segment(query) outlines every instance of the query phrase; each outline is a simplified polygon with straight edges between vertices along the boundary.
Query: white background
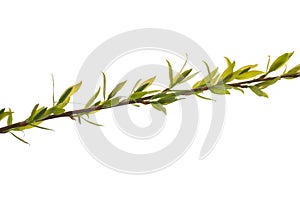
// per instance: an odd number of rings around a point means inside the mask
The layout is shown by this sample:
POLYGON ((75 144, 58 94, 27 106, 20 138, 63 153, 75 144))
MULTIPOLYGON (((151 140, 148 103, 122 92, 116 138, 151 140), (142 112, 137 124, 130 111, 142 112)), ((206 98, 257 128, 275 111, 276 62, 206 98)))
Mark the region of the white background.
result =
MULTIPOLYGON (((45 126, 55 128, 55 133, 36 130, 27 131, 25 137, 32 145, 24 145, 9 135, 0 135, 0 199, 8 199, 118 199, 256 199, 299 199, 300 162, 299 107, 299 89, 300 79, 281 82, 268 89, 269 99, 258 98, 248 91, 245 95, 235 92, 227 98, 226 120, 221 139, 212 153, 204 160, 198 160, 201 143, 201 136, 197 137, 191 148, 180 160, 170 167, 157 173, 145 175, 130 175, 118 173, 103 166, 96 161, 86 152, 79 139, 73 122, 68 119, 55 120, 45 123, 45 126)), ((51 102, 51 73, 55 74, 58 94, 75 81, 78 71, 86 58, 99 44, 117 34, 137 28, 162 28, 177 31, 191 38, 203 47, 217 65, 224 69, 223 55, 237 60, 239 65, 260 63, 264 69, 268 55, 277 56, 284 52, 295 51, 295 56, 290 60, 289 67, 300 63, 299 28, 299 7, 295 1, 135 1, 53 1, 46 3, 39 1, 12 1, 0 1, 0 92, 0 105, 13 108, 17 121, 25 118, 36 102, 49 106, 51 102)))

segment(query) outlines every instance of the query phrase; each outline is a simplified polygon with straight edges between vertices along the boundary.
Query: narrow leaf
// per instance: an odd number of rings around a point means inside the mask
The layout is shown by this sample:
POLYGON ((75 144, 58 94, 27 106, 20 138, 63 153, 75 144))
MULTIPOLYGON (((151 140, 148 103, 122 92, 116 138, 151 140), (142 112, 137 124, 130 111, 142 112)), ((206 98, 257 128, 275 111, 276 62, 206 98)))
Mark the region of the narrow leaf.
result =
POLYGON ((36 115, 33 117, 33 121, 36 121, 42 119, 43 116, 47 110, 47 107, 44 107, 40 108, 36 115))
POLYGON ((236 79, 241 80, 248 79, 252 78, 256 76, 264 73, 263 71, 255 70, 251 70, 253 71, 249 71, 242 74, 236 77, 236 79))
POLYGON ((167 59, 166 61, 168 65, 169 75, 169 82, 170 80, 169 88, 172 88, 173 84, 173 70, 171 65, 169 61, 167 59))
POLYGON ((151 103, 152 107, 159 111, 161 111, 165 114, 167 114, 166 109, 162 104, 158 103, 151 103))
POLYGON ((272 85, 278 81, 279 79, 280 81, 280 77, 279 77, 275 78, 275 79, 263 82, 261 82, 261 83, 254 85, 260 89, 264 89, 270 86, 271 85, 272 85))
POLYGON ((222 85, 216 85, 214 86, 209 88, 210 91, 215 94, 219 94, 221 95, 226 94, 230 94, 230 92, 222 85))
POLYGON ((235 61, 233 62, 231 62, 226 56, 225 59, 227 63, 228 67, 226 69, 222 74, 220 78, 221 79, 222 79, 224 83, 229 76, 231 76, 229 75, 233 73, 234 65, 235 67, 235 61))
POLYGON ((13 120, 12 112, 10 108, 9 109, 7 123, 7 125, 11 125, 13 120))
POLYGON ((104 72, 102 72, 103 78, 103 98, 105 102, 106 99, 106 76, 104 72))
POLYGON ((90 107, 94 102, 98 96, 100 92, 101 87, 99 87, 95 94, 92 96, 86 104, 85 107, 86 108, 90 107))
POLYGON ((300 64, 291 69, 286 73, 283 75, 290 75, 298 73, 300 73, 300 64))
POLYGON ((150 86, 154 81, 156 77, 155 76, 147 80, 140 84, 140 85, 136 91, 137 92, 143 91, 144 90, 150 86))
POLYGON ((29 143, 23 139, 14 134, 15 133, 10 132, 11 134, 12 135, 17 139, 22 142, 29 145, 29 143))
POLYGON ((274 71, 275 71, 283 66, 290 58, 293 54, 295 52, 290 52, 292 53, 286 53, 280 56, 272 63, 268 72, 266 73, 268 74, 274 71))
POLYGON ((141 80, 140 78, 135 84, 133 88, 132 89, 131 93, 133 93, 137 87, 141 80))
POLYGON ((30 124, 31 126, 45 130, 51 131, 55 131, 52 129, 51 129, 40 126, 34 124, 30 124))
POLYGON ((111 92, 108 97, 108 100, 112 98, 123 88, 127 81, 124 81, 120 83, 116 85, 116 86, 111 92))
POLYGON ((250 89, 258 96, 260 96, 268 98, 268 95, 260 89, 258 87, 254 86, 250 86, 250 89))
POLYGON ((93 125, 99 126, 103 126, 103 125, 93 122, 82 117, 82 119, 88 123, 92 124, 93 125))
POLYGON ((207 100, 216 101, 212 99, 207 97, 202 96, 196 93, 195 94, 196 96, 203 99, 207 100))
POLYGON ((116 97, 114 98, 113 98, 109 100, 106 101, 102 104, 103 108, 108 108, 116 106, 118 103, 119 105, 119 102, 121 98, 122 97, 116 97))

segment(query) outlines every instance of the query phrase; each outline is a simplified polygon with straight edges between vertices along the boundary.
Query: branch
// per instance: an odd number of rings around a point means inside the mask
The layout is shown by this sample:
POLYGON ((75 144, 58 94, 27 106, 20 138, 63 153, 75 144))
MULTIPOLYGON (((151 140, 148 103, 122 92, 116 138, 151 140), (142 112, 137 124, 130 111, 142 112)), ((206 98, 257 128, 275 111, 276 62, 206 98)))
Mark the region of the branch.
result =
MULTIPOLYGON (((106 96, 106 77, 103 72, 103 95, 102 99, 96 102, 100 92, 100 86, 97 91, 90 99, 82 109, 70 111, 65 111, 64 107, 69 103, 71 96, 79 90, 81 82, 66 89, 57 102, 54 102, 54 91, 53 94, 53 106, 49 108, 45 107, 39 107, 39 104, 35 105, 29 117, 25 120, 16 123, 12 123, 13 119, 13 111, 4 109, 0 110, 0 120, 7 118, 7 125, 0 128, 0 134, 11 133, 15 137, 26 143, 28 143, 11 132, 20 131, 32 128, 50 129, 39 126, 42 122, 49 120, 58 118, 69 117, 74 120, 77 119, 81 124, 81 119, 93 124, 96 124, 83 117, 104 109, 128 105, 132 104, 136 106, 143 105, 147 105, 151 104, 155 109, 166 113, 166 105, 182 99, 178 97, 183 96, 195 95, 201 98, 210 99, 199 94, 209 90, 210 92, 221 95, 230 94, 229 89, 239 90, 244 93, 243 89, 249 88, 258 96, 268 97, 268 95, 262 90, 282 79, 292 79, 300 77, 300 65, 298 65, 287 72, 285 71, 279 76, 268 77, 269 74, 284 66, 293 54, 293 52, 284 54, 279 57, 273 62, 271 66, 267 66, 267 72, 252 70, 258 65, 249 65, 242 67, 235 71, 233 70, 235 66, 235 61, 231 62, 228 58, 225 58, 228 66, 224 72, 220 74, 217 69, 211 71, 209 67, 206 63, 208 75, 202 79, 196 82, 190 90, 178 90, 172 89, 177 85, 181 84, 195 77, 197 73, 191 74, 192 69, 184 70, 187 60, 184 64, 179 73, 174 76, 172 66, 168 60, 169 74, 170 83, 169 87, 163 90, 145 90, 153 84, 155 76, 141 83, 138 80, 133 88, 131 93, 127 98, 115 96, 123 87, 126 83, 126 81, 120 83, 106 96)), ((53 86, 54 88, 54 79, 53 86)))

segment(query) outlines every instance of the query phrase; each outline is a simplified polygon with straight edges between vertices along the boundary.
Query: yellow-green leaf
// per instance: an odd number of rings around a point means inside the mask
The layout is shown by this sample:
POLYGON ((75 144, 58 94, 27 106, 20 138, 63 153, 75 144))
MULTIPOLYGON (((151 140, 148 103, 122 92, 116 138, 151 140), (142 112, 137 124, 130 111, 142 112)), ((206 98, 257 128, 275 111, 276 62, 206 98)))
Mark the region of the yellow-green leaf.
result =
POLYGON ((300 64, 296 66, 290 70, 286 73, 283 75, 290 75, 298 73, 300 73, 300 64))
POLYGON ((223 95, 224 94, 230 94, 230 92, 226 89, 224 85, 216 85, 209 88, 209 89, 212 93, 217 94, 223 95))
POLYGON ((169 82, 170 80, 169 88, 172 88, 173 84, 173 70, 171 65, 169 61, 167 59, 166 61, 168 65, 169 75, 169 82))
POLYGON ((263 71, 253 70, 251 71, 249 71, 242 74, 236 77, 236 79, 241 80, 248 79, 252 78, 256 76, 264 73, 263 71))
POLYGON ((166 108, 161 104, 159 103, 151 103, 152 107, 159 111, 161 111, 165 114, 167 114, 166 108))
POLYGON ((221 80, 222 78, 223 82, 226 82, 228 78, 233 72, 234 67, 235 65, 235 61, 231 62, 227 57, 225 57, 228 67, 226 69, 222 74, 220 78, 221 80))
POLYGON ((154 81, 156 77, 155 76, 141 83, 140 85, 136 91, 137 92, 139 92, 144 90, 150 86, 154 81))
POLYGON ((7 125, 11 125, 13 120, 12 112, 10 108, 9 109, 7 123, 7 125))
POLYGON ((90 107, 94 102, 98 96, 100 92, 101 87, 99 87, 95 94, 92 96, 86 104, 85 107, 86 108, 90 107))
POLYGON ((263 91, 257 87, 255 86, 250 86, 249 88, 258 96, 264 97, 268 98, 268 95, 263 91))
POLYGON ((108 100, 112 98, 123 88, 127 81, 124 81, 120 83, 115 86, 115 87, 111 92, 108 97, 108 100))
POLYGON ((292 53, 286 53, 280 56, 272 63, 268 72, 266 73, 268 74, 274 71, 275 71, 283 66, 290 58, 293 54, 295 52, 290 52, 292 53))
POLYGON ((114 98, 113 98, 109 100, 106 101, 102 104, 103 108, 108 108, 116 106, 118 103, 119 105, 119 102, 121 98, 122 97, 116 97, 114 98))
POLYGON ((59 99, 57 104, 66 103, 67 103, 72 95, 78 91, 82 84, 82 82, 79 83, 74 85, 66 89, 64 93, 63 93, 59 99))

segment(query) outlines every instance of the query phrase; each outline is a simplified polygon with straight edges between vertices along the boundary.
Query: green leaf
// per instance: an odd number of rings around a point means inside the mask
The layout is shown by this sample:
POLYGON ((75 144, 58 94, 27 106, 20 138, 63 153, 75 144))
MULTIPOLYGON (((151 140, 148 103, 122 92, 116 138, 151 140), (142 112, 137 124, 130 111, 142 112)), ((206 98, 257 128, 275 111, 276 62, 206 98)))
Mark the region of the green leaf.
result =
POLYGON ((38 109, 37 114, 33 117, 33 121, 36 121, 42 119, 43 116, 47 110, 47 107, 40 107, 42 108, 38 109))
POLYGON ((199 72, 195 72, 195 73, 187 77, 181 82, 180 83, 186 82, 191 79, 195 77, 199 72))
POLYGON ((226 89, 224 85, 216 85, 209 88, 209 89, 212 93, 217 94, 223 95, 224 94, 230 94, 230 92, 226 89))
POLYGON ((146 91, 136 92, 130 95, 129 98, 131 100, 135 100, 140 98, 148 94, 150 94, 160 91, 158 90, 155 90, 151 91, 146 91))
POLYGON ((55 115, 59 115, 65 112, 65 109, 61 108, 60 108, 56 106, 57 107, 53 107, 53 114, 55 115))
POLYGON ((133 88, 132 89, 131 93, 135 93, 134 92, 141 80, 140 78, 135 84, 133 88))
POLYGON ((194 93, 197 97, 207 100, 216 101, 212 99, 207 97, 202 96, 196 93, 194 93))
POLYGON ((151 103, 152 107, 159 111, 161 111, 165 114, 167 114, 166 109, 162 104, 158 103, 151 103))
POLYGON ((0 110, 0 121, 7 116, 8 116, 8 113, 3 111, 5 111, 5 108, 4 108, 0 110))
POLYGON ((225 57, 228 67, 226 69, 222 74, 220 78, 221 80, 222 78, 223 82, 226 82, 231 74, 233 73, 233 70, 235 65, 235 61, 231 62, 227 57, 225 57))
POLYGON ((169 75, 169 82, 170 80, 169 88, 172 88, 174 83, 173 82, 173 70, 171 65, 169 61, 167 59, 166 61, 168 65, 169 75))
POLYGON ((163 105, 166 105, 174 102, 178 100, 176 97, 178 96, 174 93, 169 93, 171 94, 166 94, 158 99, 157 102, 163 105))
POLYGON ((270 64, 270 60, 271 58, 269 54, 268 58, 267 67, 266 68, 266 72, 268 72, 270 64))
POLYGON ((250 86, 249 88, 258 96, 260 96, 268 98, 268 95, 263 91, 257 87, 255 86, 250 86))
POLYGON ((29 145, 29 143, 23 139, 14 134, 15 133, 10 132, 10 134, 14 136, 15 138, 24 143, 29 145))
POLYGON ((284 65, 290 58, 293 54, 295 52, 290 52, 292 53, 286 53, 280 56, 272 63, 268 72, 266 73, 268 74, 274 71, 275 71, 284 65))
POLYGON ((41 129, 50 131, 54 131, 55 130, 51 129, 40 126, 34 124, 30 124, 31 126, 41 129))
POLYGON ((251 71, 249 71, 242 74, 236 77, 236 79, 241 80, 248 79, 252 78, 256 76, 264 73, 263 71, 253 70, 251 71))
POLYGON ((175 85, 182 82, 190 73, 192 70, 193 69, 189 69, 185 71, 178 76, 179 77, 175 79, 174 82, 175 82, 174 85, 175 85))
POLYGON ((122 97, 116 97, 114 98, 113 98, 109 100, 106 101, 102 104, 103 108, 108 108, 116 106, 118 103, 119 105, 119 102, 121 98, 122 97))
POLYGON ((272 80, 270 80, 256 84, 255 86, 259 88, 260 89, 264 89, 270 86, 271 85, 272 85, 278 81, 279 79, 280 81, 280 77, 278 77, 272 80))
POLYGON ((61 96, 59 99, 58 103, 56 104, 68 103, 70 99, 71 96, 79 90, 82 84, 82 82, 79 82, 79 83, 72 86, 65 90, 65 91, 61 96))
POLYGON ((9 109, 7 123, 7 125, 11 125, 13 120, 12 112, 10 108, 9 109))
POLYGON ((115 87, 111 92, 108 97, 108 100, 112 98, 123 88, 127 81, 124 81, 120 83, 115 86, 115 87))
POLYGON ((82 119, 88 123, 92 124, 93 125, 99 126, 103 126, 103 125, 93 122, 82 117, 82 119))
POLYGON ((291 69, 286 73, 283 75, 290 75, 298 73, 300 73, 300 64, 291 69))
POLYGON ((102 72, 103 78, 103 98, 105 102, 106 99, 106 76, 104 72, 102 72))
POLYGON ((101 103, 103 102, 99 101, 93 104, 95 105, 92 106, 97 106, 101 105, 101 103))
POLYGON ((140 85, 136 91, 137 92, 143 91, 144 90, 150 86, 154 81, 156 77, 156 76, 153 77, 147 80, 140 84, 140 85))
POLYGON ((101 87, 99 87, 95 94, 92 96, 86 104, 85 107, 86 108, 90 107, 94 102, 98 96, 100 92, 101 87))
POLYGON ((40 104, 36 104, 32 110, 31 113, 30 117, 25 121, 32 121, 34 116, 35 116, 36 113, 39 105, 40 104))
POLYGON ((243 90, 240 88, 236 87, 232 87, 232 89, 242 92, 244 95, 244 90, 243 90))

